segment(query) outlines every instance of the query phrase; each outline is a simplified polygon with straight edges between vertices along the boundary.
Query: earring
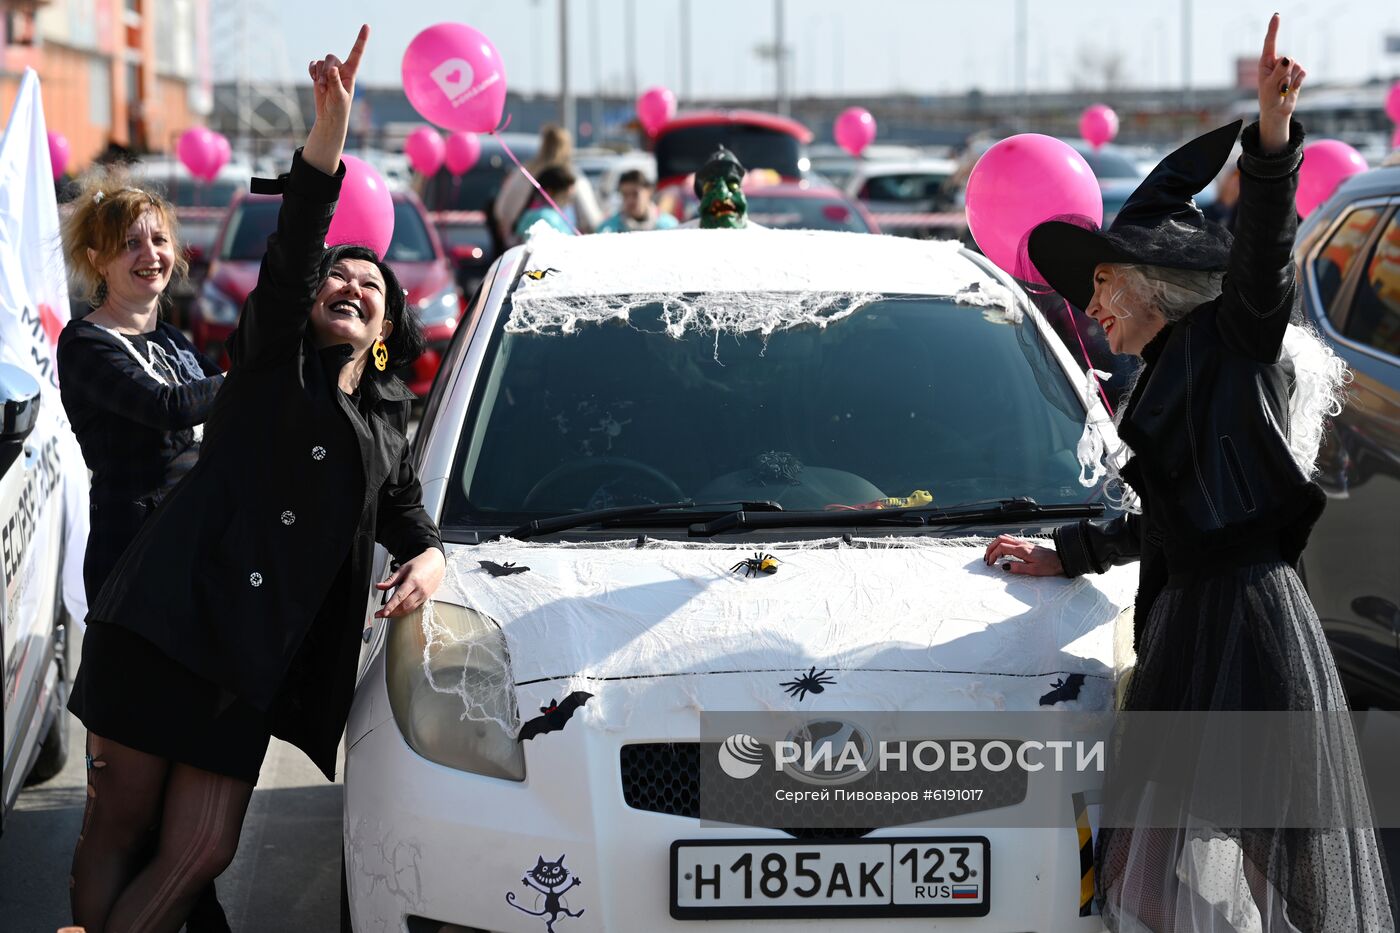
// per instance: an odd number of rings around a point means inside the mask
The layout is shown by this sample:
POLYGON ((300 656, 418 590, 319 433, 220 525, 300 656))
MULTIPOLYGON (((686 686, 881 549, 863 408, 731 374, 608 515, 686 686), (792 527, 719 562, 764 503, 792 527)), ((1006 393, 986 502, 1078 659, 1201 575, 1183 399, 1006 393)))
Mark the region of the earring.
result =
POLYGON ((90 304, 93 309, 99 308, 105 301, 108 295, 108 286, 105 278, 100 280, 90 304))
POLYGON ((382 339, 377 339, 372 348, 372 353, 376 369, 381 372, 385 371, 387 367, 389 356, 388 349, 382 339))

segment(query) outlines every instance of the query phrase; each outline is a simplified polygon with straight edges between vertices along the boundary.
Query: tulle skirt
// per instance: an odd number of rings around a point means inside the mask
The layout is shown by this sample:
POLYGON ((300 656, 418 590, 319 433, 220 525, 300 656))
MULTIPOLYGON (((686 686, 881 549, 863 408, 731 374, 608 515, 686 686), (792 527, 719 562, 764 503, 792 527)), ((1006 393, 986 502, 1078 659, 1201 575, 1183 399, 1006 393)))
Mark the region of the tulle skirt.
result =
MULTIPOLYGON (((1308 777, 1306 826, 1284 812, 1271 824, 1234 829, 1200 813, 1213 810, 1203 799, 1218 789, 1209 753, 1190 761, 1184 779, 1165 787, 1136 775, 1128 782, 1108 768, 1104 795, 1116 801, 1115 827, 1101 829, 1096 846, 1095 892, 1110 931, 1172 933, 1355 933, 1394 932, 1388 871, 1371 815, 1370 801, 1351 724, 1339 716, 1327 720, 1344 724, 1321 739, 1287 747, 1283 770, 1308 777), (1175 815, 1165 824, 1159 817, 1164 810, 1175 815)), ((1186 578, 1174 577, 1153 606, 1139 640, 1137 663, 1123 688, 1123 711, 1345 711, 1347 707, 1336 668, 1311 601, 1292 568, 1277 560, 1186 578)), ((1131 731, 1133 716, 1119 720, 1131 731)))

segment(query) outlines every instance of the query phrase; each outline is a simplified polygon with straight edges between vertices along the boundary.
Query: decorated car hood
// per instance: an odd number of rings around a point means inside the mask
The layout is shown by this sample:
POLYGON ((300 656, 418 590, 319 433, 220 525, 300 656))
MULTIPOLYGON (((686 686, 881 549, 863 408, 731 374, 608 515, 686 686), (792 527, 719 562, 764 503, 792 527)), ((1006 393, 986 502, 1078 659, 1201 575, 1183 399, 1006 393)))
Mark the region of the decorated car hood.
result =
POLYGON ((606 680, 766 671, 933 672, 1029 678, 1039 690, 1049 675, 1110 676, 1114 665, 1114 622, 1132 603, 1137 577, 1135 566, 1074 580, 1013 575, 982 562, 986 539, 905 538, 768 544, 761 553, 773 555, 775 569, 747 567, 754 548, 700 543, 533 544, 507 540, 450 550, 447 576, 435 600, 473 608, 498 623, 504 634, 515 684, 547 681, 583 689, 606 680))

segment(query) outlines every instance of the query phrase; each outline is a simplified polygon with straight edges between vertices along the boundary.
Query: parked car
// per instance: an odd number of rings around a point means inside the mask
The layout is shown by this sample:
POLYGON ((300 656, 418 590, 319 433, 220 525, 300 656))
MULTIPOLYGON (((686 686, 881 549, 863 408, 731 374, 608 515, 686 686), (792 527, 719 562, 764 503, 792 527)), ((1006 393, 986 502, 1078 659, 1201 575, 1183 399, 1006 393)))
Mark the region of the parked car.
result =
POLYGON ((0 611, 0 764, 0 834, 23 785, 46 781, 61 772, 69 752, 66 727, 68 618, 62 598, 63 499, 56 440, 39 441, 34 432, 41 416, 39 384, 24 369, 0 363, 0 527, 3 531, 3 560, 0 564, 0 584, 5 596, 0 611))
POLYGON ((899 235, 942 238, 962 238, 967 230, 965 213, 958 207, 953 189, 958 163, 954 159, 921 157, 907 160, 864 161, 858 164, 846 183, 846 194, 862 203, 885 231, 899 235))
MULTIPOLYGON (((858 915, 858 930, 928 930, 929 917, 957 915, 949 930, 1101 931, 1086 902, 1072 794, 1094 792, 1097 775, 1028 779, 1064 820, 1050 829, 948 828, 937 822, 820 834, 770 816, 729 824, 702 821, 701 768, 722 746, 699 741, 706 711, 764 711, 837 717, 854 710, 1024 710, 1053 719, 1065 708, 1110 708, 1114 635, 1129 632, 1136 567, 1078 579, 1013 576, 982 564, 987 535, 1046 532, 1063 522, 1113 511, 1098 491, 1081 487, 1075 450, 1088 417, 1111 444, 1112 426, 1066 350, 1010 278, 955 244, 821 231, 677 229, 615 236, 545 237, 509 251, 495 264, 427 402, 414 447, 427 510, 442 526, 449 571, 429 613, 381 621, 367 608, 364 654, 346 734, 344 817, 345 921, 354 930, 692 930, 692 919, 741 916, 796 930, 782 918, 858 915), (902 838, 940 852, 965 836, 983 873, 956 894, 854 904, 831 867, 860 843, 884 852, 902 838), (798 844, 811 857, 785 860, 784 891, 814 871, 820 890, 798 908, 731 880, 711 897, 684 868, 687 852, 724 842, 759 863, 798 844), (895 514, 878 507, 925 503, 895 514)), ((1036 803, 1020 797, 999 812, 1025 815, 1036 803)), ((378 550, 379 575, 393 558, 378 550)))
MULTIPOLYGON (((441 358, 461 317, 462 301, 447 255, 417 196, 404 190, 392 193, 395 214, 394 233, 385 257, 407 292, 407 300, 421 318, 427 343, 427 350, 404 376, 410 388, 421 397, 429 390, 441 358)), ((218 365, 228 367, 226 343, 237 323, 244 300, 255 286, 268 236, 274 231, 281 197, 245 194, 235 200, 220 231, 211 266, 190 317, 195 346, 218 365)))
POLYGON ((815 143, 807 148, 808 168, 844 190, 852 174, 863 162, 876 162, 886 160, 908 160, 920 158, 921 153, 917 147, 895 144, 876 143, 867 146, 860 156, 855 156, 833 143, 815 143))
POLYGON ((773 114, 744 110, 713 110, 682 113, 665 125, 656 134, 653 150, 656 160, 658 202, 664 202, 690 190, 690 180, 721 144, 729 149, 748 170, 772 170, 783 180, 799 182, 809 166, 803 149, 812 139, 812 133, 798 121, 773 114))
POLYGON ((1309 216, 1299 231, 1295 254, 1300 265, 1305 314, 1353 374, 1343 412, 1332 420, 1322 448, 1317 479, 1327 493, 1329 501, 1303 556, 1304 575, 1353 706, 1400 709, 1400 523, 1400 166, 1375 170, 1353 177, 1309 216))
MULTIPOLYGON (((880 233, 881 229, 875 219, 863 206, 847 197, 838 189, 822 181, 792 182, 777 180, 776 173, 756 169, 747 175, 744 182, 744 191, 748 206, 748 217, 755 223, 768 228, 845 231, 864 233, 880 233)), ((691 189, 673 190, 669 203, 682 220, 692 220, 697 216, 699 202, 691 189)))

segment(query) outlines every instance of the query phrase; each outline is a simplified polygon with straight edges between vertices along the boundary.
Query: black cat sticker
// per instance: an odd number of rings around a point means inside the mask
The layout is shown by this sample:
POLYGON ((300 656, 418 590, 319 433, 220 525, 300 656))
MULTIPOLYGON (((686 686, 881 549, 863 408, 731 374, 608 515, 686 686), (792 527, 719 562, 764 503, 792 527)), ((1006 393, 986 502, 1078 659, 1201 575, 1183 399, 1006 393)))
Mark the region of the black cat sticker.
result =
POLYGON ((535 893, 534 911, 516 902, 515 891, 506 892, 506 901, 521 912, 534 916, 545 918, 547 933, 555 933, 555 925, 562 917, 577 918, 583 915, 584 909, 575 912, 568 909, 567 902, 563 894, 582 883, 578 877, 573 875, 564 865, 565 855, 561 854, 556 861, 545 861, 542 856, 537 859, 537 864, 522 876, 522 885, 535 893))

